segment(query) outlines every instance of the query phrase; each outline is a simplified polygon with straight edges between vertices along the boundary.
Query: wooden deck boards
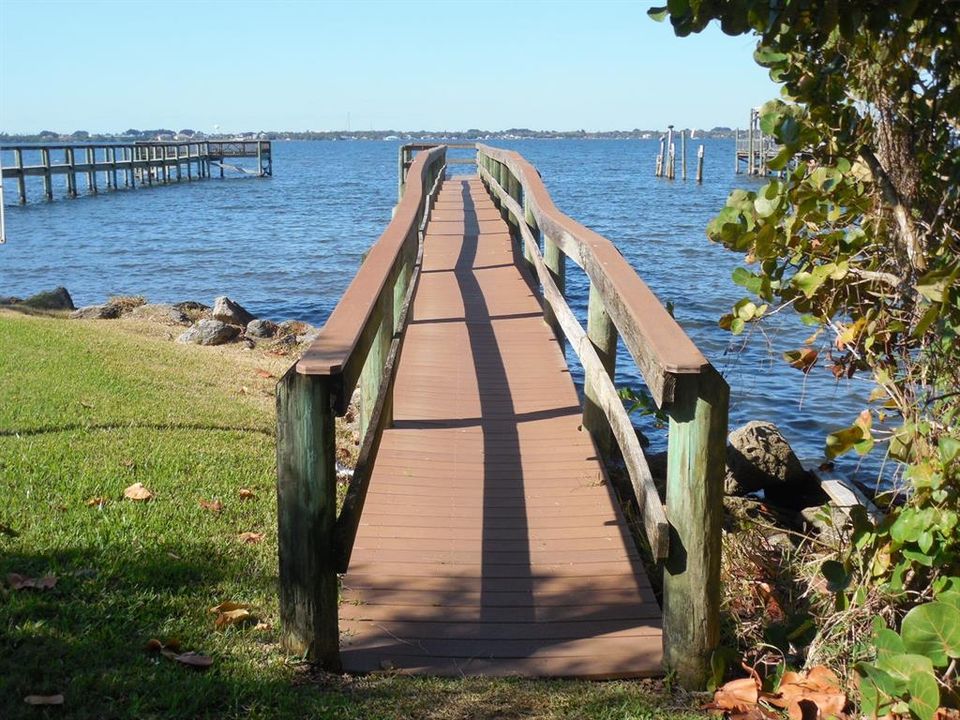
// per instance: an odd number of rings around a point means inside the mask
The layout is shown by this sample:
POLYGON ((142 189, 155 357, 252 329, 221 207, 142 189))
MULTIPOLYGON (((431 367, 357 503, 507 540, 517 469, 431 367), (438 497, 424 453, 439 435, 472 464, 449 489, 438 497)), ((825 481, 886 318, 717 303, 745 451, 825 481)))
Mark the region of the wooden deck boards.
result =
POLYGON ((426 230, 422 271, 399 364, 394 399, 394 426, 384 432, 348 574, 343 577, 344 601, 340 607, 343 665, 349 671, 392 669, 439 675, 514 675, 606 678, 661 674, 661 614, 589 435, 580 430, 581 407, 559 345, 543 319, 539 301, 520 270, 507 226, 478 180, 450 179, 444 185, 426 230))

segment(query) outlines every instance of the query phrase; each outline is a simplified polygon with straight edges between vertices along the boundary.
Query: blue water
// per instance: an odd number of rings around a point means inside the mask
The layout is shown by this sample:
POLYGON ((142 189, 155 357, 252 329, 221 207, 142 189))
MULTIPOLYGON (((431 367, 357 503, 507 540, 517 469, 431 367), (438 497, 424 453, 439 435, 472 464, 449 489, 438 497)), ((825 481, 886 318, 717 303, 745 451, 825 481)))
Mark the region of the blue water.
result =
MULTIPOLYGON (((43 202, 39 178, 28 179, 28 205, 16 206, 16 183, 5 182, 8 244, 0 247, 0 295, 26 295, 58 285, 66 285, 78 306, 99 302, 114 294, 144 294, 154 303, 195 299, 209 304, 216 295, 229 294, 259 316, 323 323, 353 275, 363 254, 388 224, 396 197, 397 142, 340 141, 336 142, 274 142, 274 178, 233 177, 65 199, 64 178, 56 179, 54 203, 43 202)), ((741 257, 707 241, 703 229, 733 188, 757 186, 761 181, 733 174, 733 141, 706 140, 704 184, 654 178, 657 141, 534 140, 495 143, 522 152, 539 170, 558 208, 612 240, 659 297, 674 304, 676 318, 732 386, 730 428, 755 418, 777 423, 806 464, 823 461, 823 438, 828 432, 850 424, 862 407, 870 387, 857 381, 837 384, 828 372, 816 370, 807 377, 785 365, 780 353, 799 346, 808 332, 789 311, 774 317, 745 345, 717 327, 717 318, 744 294, 729 278, 741 257)), ((571 304, 582 319, 585 315, 587 285, 581 271, 568 262, 567 286, 571 304)), ((844 457, 836 470, 869 483, 876 477, 877 465, 844 457)), ((621 351, 617 384, 639 386, 641 382, 628 356, 621 351)), ((688 151, 688 174, 693 178, 697 142, 688 151)), ((663 434, 650 433, 654 450, 663 447, 663 434)), ((571 357, 575 379, 582 377, 571 357)))

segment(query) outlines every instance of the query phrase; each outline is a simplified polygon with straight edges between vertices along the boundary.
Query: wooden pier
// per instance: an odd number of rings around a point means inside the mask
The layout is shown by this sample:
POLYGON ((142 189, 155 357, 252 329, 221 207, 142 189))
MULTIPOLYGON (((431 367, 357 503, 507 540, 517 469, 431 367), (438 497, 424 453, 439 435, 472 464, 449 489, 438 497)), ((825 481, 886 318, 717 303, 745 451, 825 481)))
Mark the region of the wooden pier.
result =
POLYGON ((755 108, 750 110, 750 119, 746 132, 735 130, 735 171, 737 175, 744 172, 749 175, 755 175, 766 176, 770 171, 768 165, 769 161, 779 153, 780 147, 772 136, 763 133, 760 127, 760 110, 755 108))
POLYGON ((555 208, 535 168, 516 153, 476 145, 476 177, 447 177, 446 146, 400 150, 401 196, 392 221, 372 249, 313 344, 277 385, 277 467, 282 643, 330 670, 389 670, 440 675, 516 675, 606 678, 672 674, 687 687, 703 687, 719 637, 720 530, 727 421, 728 386, 609 240, 578 224, 555 208), (666 500, 660 499, 629 417, 613 383, 620 337, 670 424, 666 500), (643 541, 663 577, 662 607, 657 601, 602 459, 621 454, 629 476, 628 494, 641 519, 643 541), (341 508, 337 502, 335 417, 344 414, 356 387, 360 392, 361 453, 341 508), (564 298, 568 259, 590 280, 588 327, 582 327, 564 298), (563 343, 568 342, 584 368, 586 402, 581 406, 564 358, 563 343))
POLYGON ((141 185, 166 184, 210 177, 212 169, 219 169, 220 177, 224 177, 224 167, 259 176, 272 176, 271 141, 258 140, 248 141, 205 140, 201 141, 151 142, 50 145, 46 144, 2 146, 0 153, 13 154, 13 165, 2 167, 2 179, 16 179, 19 203, 27 203, 27 177, 42 177, 42 195, 47 200, 54 200, 54 176, 65 176, 65 196, 76 197, 80 191, 78 179, 85 179, 86 191, 93 194, 122 187, 131 189, 141 185), (226 161, 241 158, 257 158, 257 170, 247 170, 226 161))

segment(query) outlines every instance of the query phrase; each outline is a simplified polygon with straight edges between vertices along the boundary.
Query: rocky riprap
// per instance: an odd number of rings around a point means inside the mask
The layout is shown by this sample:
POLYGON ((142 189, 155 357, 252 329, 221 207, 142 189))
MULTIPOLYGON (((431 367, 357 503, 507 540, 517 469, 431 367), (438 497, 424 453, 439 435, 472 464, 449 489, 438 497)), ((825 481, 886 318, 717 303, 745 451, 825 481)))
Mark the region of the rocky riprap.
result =
POLYGON ((113 297, 103 303, 75 308, 67 290, 63 287, 24 299, 13 297, 0 297, 0 306, 14 305, 46 310, 70 310, 70 319, 87 320, 107 320, 127 318, 186 328, 176 339, 180 344, 219 345, 234 342, 244 342, 250 347, 264 342, 283 351, 312 343, 319 333, 319 328, 305 322, 293 320, 278 322, 257 317, 239 303, 226 296, 220 296, 214 299, 212 307, 196 301, 187 301, 176 303, 149 303, 141 296, 113 297))

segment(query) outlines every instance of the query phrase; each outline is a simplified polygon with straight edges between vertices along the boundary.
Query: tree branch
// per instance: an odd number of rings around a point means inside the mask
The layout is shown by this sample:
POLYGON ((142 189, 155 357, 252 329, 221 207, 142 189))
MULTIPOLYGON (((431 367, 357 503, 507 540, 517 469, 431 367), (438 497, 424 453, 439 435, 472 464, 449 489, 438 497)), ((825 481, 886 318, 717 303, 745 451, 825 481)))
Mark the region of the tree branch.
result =
POLYGON ((926 265, 913 223, 905 206, 898 192, 887 173, 873 152, 869 147, 863 146, 860 150, 860 156, 868 166, 871 172, 878 183, 885 200, 892 210, 898 226, 901 238, 909 260, 913 268, 918 271, 926 270, 926 265))

